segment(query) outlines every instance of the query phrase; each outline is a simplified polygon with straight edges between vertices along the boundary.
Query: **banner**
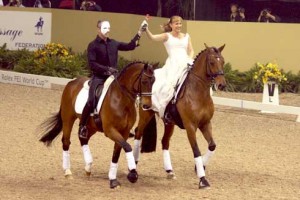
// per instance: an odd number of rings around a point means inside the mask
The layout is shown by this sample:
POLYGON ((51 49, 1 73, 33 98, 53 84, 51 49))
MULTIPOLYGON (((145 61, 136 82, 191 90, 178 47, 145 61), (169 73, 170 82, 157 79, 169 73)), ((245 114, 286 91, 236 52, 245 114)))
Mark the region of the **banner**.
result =
POLYGON ((10 11, 0 11, 0 43, 1 47, 5 42, 7 44, 7 48, 11 50, 23 49, 25 48, 32 51, 43 47, 47 43, 51 42, 51 33, 52 15, 51 13, 37 12, 32 12, 10 11))
POLYGON ((0 83, 4 83, 17 84, 21 85, 38 87, 45 88, 51 88, 51 77, 45 76, 35 75, 31 74, 27 74, 9 71, 4 71, 0 70, 0 83))

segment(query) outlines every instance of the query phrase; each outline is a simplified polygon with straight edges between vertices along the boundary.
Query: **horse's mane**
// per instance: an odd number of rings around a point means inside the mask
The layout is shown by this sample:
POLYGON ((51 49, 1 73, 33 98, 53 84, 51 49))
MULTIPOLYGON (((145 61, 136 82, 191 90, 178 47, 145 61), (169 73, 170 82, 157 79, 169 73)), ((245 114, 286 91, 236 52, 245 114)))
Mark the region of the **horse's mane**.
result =
POLYGON ((128 64, 123 68, 118 76, 119 77, 123 75, 127 70, 129 68, 133 65, 136 64, 142 64, 145 62, 139 61, 134 61, 128 64))
MULTIPOLYGON (((194 60, 194 63, 198 58, 199 57, 208 49, 205 49, 203 50, 197 54, 194 60)), ((213 49, 215 53, 219 54, 220 53, 218 49, 215 47, 211 47, 211 49, 213 49)))

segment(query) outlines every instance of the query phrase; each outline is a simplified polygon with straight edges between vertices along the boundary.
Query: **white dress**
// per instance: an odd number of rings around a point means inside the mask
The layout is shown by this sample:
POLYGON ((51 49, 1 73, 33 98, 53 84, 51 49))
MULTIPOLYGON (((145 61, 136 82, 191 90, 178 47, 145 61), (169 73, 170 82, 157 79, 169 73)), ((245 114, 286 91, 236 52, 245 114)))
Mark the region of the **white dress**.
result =
POLYGON ((168 57, 165 64, 162 68, 157 69, 154 71, 156 80, 155 81, 152 88, 152 110, 158 112, 159 116, 162 117, 164 116, 165 109, 171 99, 174 95, 175 89, 174 89, 176 85, 183 81, 182 78, 187 69, 187 63, 191 60, 188 56, 187 51, 189 39, 189 35, 187 34, 182 38, 177 38, 173 36, 168 32, 168 40, 164 44, 168 54, 168 57))

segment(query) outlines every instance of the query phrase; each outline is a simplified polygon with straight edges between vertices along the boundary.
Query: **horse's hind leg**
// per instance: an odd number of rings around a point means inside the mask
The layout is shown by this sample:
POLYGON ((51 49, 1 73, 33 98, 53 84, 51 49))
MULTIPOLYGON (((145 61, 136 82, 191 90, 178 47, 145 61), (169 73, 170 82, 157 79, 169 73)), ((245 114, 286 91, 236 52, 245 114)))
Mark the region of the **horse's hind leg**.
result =
POLYGON ((71 133, 74 122, 76 118, 71 118, 67 120, 63 120, 63 134, 62 138, 63 154, 63 168, 65 177, 68 178, 72 177, 72 173, 70 168, 71 168, 70 160, 70 156, 69 149, 71 143, 70 140, 71 133))
POLYGON ((150 121, 153 116, 154 116, 154 112, 152 111, 143 111, 140 107, 139 110, 139 118, 137 130, 135 134, 134 141, 134 145, 133 152, 136 164, 137 164, 140 158, 141 141, 142 135, 143 137, 144 130, 150 121))
POLYGON ((174 124, 165 124, 164 127, 164 134, 162 140, 163 159, 164 164, 164 168, 167 173, 167 178, 170 179, 176 179, 174 171, 173 173, 173 168, 171 162, 170 154, 169 150, 169 146, 170 140, 173 134, 174 130, 174 124))
POLYGON ((212 125, 210 121, 209 123, 199 128, 201 131, 208 144, 208 149, 206 153, 202 156, 203 164, 204 166, 208 166, 207 165, 210 159, 213 155, 216 147, 216 144, 213 138, 212 133, 212 125))

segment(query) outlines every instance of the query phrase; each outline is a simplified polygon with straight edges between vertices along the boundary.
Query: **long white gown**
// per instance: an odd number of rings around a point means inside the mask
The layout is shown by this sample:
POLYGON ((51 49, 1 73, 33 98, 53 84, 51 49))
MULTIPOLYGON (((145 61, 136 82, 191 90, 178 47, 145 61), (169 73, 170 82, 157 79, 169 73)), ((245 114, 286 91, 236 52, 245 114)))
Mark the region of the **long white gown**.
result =
POLYGON ((162 119, 164 115, 165 109, 167 105, 174 95, 176 85, 183 81, 182 78, 187 69, 187 63, 191 61, 187 53, 188 43, 189 39, 189 35, 187 34, 182 38, 177 38, 173 36, 168 32, 168 40, 164 44, 168 54, 168 57, 164 66, 161 68, 154 70, 156 79, 153 85, 152 90, 152 110, 156 111, 162 119))

